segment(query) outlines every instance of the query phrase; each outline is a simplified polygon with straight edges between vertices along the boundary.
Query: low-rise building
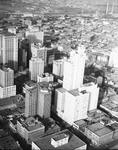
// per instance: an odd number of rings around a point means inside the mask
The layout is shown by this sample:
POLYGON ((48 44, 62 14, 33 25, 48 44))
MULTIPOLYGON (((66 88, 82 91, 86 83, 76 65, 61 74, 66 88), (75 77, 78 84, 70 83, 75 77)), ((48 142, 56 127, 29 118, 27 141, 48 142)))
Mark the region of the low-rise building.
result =
POLYGON ((82 128, 80 127, 84 127, 84 130, 87 125, 87 123, 84 119, 80 119, 82 120, 75 121, 73 124, 74 129, 81 131, 82 131, 82 128))
POLYGON ((13 86, 1 87, 0 85, 0 98, 4 98, 14 96, 16 95, 16 85, 11 85, 13 86))
POLYGON ((17 149, 22 150, 22 149, 19 144, 17 140, 16 142, 15 139, 10 135, 8 136, 7 136, 0 138, 0 149, 9 149, 16 150, 17 149))
POLYGON ((53 82, 54 78, 52 74, 46 73, 42 74, 37 76, 37 82, 44 82, 42 81, 49 82, 53 82))
POLYGON ((72 150, 83 149, 85 150, 87 146, 86 144, 71 132, 70 131, 66 129, 54 134, 52 134, 41 139, 35 142, 32 142, 32 150, 47 150, 45 149, 49 150, 49 149, 51 150, 56 149, 54 150, 59 149, 70 149, 72 150))
POLYGON ((40 137, 42 137, 44 135, 45 127, 42 122, 38 121, 39 120, 34 118, 34 117, 30 117, 26 119, 24 119, 22 118, 17 121, 17 130, 21 137, 23 137, 27 142, 28 143, 30 144, 32 141, 36 141, 40 139, 40 137))
POLYGON ((111 141, 112 141, 113 133, 113 132, 110 128, 106 127, 100 123, 98 122, 96 123, 91 125, 85 128, 85 134, 91 141, 93 145, 98 146, 103 145, 111 141))

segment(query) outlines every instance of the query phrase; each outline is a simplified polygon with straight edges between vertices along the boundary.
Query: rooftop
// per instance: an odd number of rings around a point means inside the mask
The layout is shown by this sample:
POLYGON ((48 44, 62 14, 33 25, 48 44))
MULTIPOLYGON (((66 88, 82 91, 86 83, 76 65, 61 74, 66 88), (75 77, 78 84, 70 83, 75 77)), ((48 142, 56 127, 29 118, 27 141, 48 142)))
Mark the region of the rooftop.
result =
POLYGON ((68 135, 64 133, 60 134, 59 134, 53 137, 54 140, 57 141, 58 141, 67 137, 68 137, 68 135))
POLYGON ((7 136, 0 138, 0 147, 2 147, 4 149, 11 149, 9 148, 14 149, 20 146, 16 143, 16 142, 13 137, 9 135, 10 136, 7 136))
POLYGON ((78 89, 74 89, 69 91, 68 92, 74 96, 78 96, 85 93, 87 92, 85 90, 80 92, 79 93, 78 89))
POLYGON ((24 127, 29 131, 30 131, 42 128, 43 127, 45 126, 42 124, 43 123, 37 120, 33 117, 30 117, 25 120, 21 118, 19 121, 22 125, 24 127))
POLYGON ((102 124, 98 122, 96 123, 91 125, 87 127, 87 128, 93 132, 97 131, 103 128, 104 128, 104 124, 103 126, 102 124))
POLYGON ((5 31, 0 31, 0 35, 5 36, 17 36, 15 34, 5 31))
POLYGON ((41 150, 44 150, 48 149, 46 150, 61 149, 75 149, 83 146, 86 145, 85 143, 76 136, 70 132, 70 131, 66 129, 67 130, 63 130, 57 133, 53 134, 52 134, 41 139, 35 142, 34 143, 39 147, 40 147, 41 150), (68 134, 70 138, 68 143, 64 145, 60 146, 56 148, 51 145, 51 138, 52 138, 57 135, 60 134, 64 134, 62 133, 68 134))
POLYGON ((63 93, 67 91, 65 88, 57 88, 56 90, 60 92, 61 93, 63 93))
POLYGON ((99 136, 103 136, 112 132, 114 132, 112 130, 107 127, 105 127, 100 129, 96 131, 95 130, 95 134, 97 134, 99 136))
POLYGON ((10 68, 2 67, 2 69, 0 69, 1 70, 5 72, 7 72, 14 71, 10 68))
POLYGON ((25 81, 25 85, 26 85, 30 87, 37 85, 36 84, 36 82, 31 80, 30 80, 26 82, 25 81))
POLYGON ((79 126, 87 124, 87 122, 82 119, 80 120, 76 121, 73 123, 79 126))

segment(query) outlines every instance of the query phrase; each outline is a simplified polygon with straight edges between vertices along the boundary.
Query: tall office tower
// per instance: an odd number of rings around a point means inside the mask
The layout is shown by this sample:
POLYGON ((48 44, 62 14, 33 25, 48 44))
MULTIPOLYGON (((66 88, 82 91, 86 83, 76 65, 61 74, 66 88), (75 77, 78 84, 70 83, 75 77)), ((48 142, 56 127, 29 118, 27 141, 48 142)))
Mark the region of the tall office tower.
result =
POLYGON ((0 69, 0 86, 5 87, 14 85, 14 71, 13 70, 9 68, 3 67, 4 68, 0 69))
POLYGON ((34 58, 32 57, 29 63, 29 71, 30 79, 36 81, 37 81, 37 76, 43 74, 44 72, 44 60, 40 58, 34 58))
POLYGON ((1 46, 2 44, 1 52, 1 56, 2 62, 3 64, 7 64, 8 66, 9 67, 16 71, 18 68, 18 40, 17 36, 13 34, 8 32, 9 33, 6 33, 2 34, 2 41, 0 42, 2 42, 1 46))
POLYGON ((37 86, 36 86, 31 89, 27 89, 25 95, 25 117, 34 116, 37 114, 36 111, 37 102, 38 96, 37 86))
POLYGON ((47 60, 47 50, 44 46, 43 48, 40 43, 32 43, 31 45, 31 49, 32 57, 35 57, 44 59, 44 63, 46 66, 47 60))
POLYGON ((15 96, 16 94, 16 85, 14 85, 14 71, 13 70, 9 68, 3 67, 4 68, 0 69, 0 98, 4 98, 12 96, 15 96))
POLYGON ((23 66, 25 68, 29 68, 29 61, 31 58, 31 54, 30 50, 31 52, 30 48, 31 50, 30 45, 30 41, 27 39, 23 39, 25 40, 20 40, 19 42, 18 57, 18 65, 19 67, 23 66))
POLYGON ((65 101, 64 116, 64 120, 71 125, 73 124, 73 122, 81 119, 85 119, 87 116, 88 105, 89 99, 89 93, 85 91, 83 91, 79 92, 78 89, 72 89, 74 90, 67 91, 65 97, 65 101))
POLYGON ((51 91, 46 88, 39 88, 38 97, 37 109, 37 113, 40 117, 45 118, 46 118, 50 117, 51 109, 51 93, 52 95, 51 91))
POLYGON ((79 90, 82 91, 80 90, 85 90, 90 93, 88 107, 88 111, 89 111, 93 110, 97 108, 98 101, 99 91, 99 87, 97 86, 98 85, 92 82, 84 84, 83 84, 82 88, 81 86, 79 90))
POLYGON ((63 88, 68 89, 66 90, 76 89, 74 88, 79 88, 83 83, 84 72, 85 64, 86 55, 84 51, 85 51, 85 48, 81 46, 82 47, 79 47, 77 52, 73 51, 71 53, 70 58, 66 61, 64 63, 64 73, 63 84, 63 88))
POLYGON ((54 111, 59 117, 63 119, 65 104, 65 95, 67 90, 63 88, 58 88, 55 90, 55 94, 54 107, 54 111))
POLYGON ((53 63, 53 71, 52 71, 54 75, 61 77, 63 76, 64 70, 64 61, 66 61, 66 59, 61 59, 57 60, 54 60, 53 63))

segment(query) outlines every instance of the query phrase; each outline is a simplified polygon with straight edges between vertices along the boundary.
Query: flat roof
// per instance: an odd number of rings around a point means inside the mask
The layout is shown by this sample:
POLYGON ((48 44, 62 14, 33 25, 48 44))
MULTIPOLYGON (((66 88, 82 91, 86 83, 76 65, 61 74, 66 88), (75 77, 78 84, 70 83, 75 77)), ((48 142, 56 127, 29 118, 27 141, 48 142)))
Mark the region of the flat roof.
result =
POLYGON ((63 88, 57 88, 56 91, 58 91, 62 93, 66 92, 67 90, 66 89, 62 87, 63 88))
POLYGON ((0 105, 1 107, 11 105, 12 104, 12 100, 9 98, 4 98, 0 99, 0 105))
POLYGON ((45 150, 48 149, 46 150, 61 149, 75 149, 83 146, 86 145, 86 144, 71 132, 69 130, 65 129, 66 130, 63 130, 54 134, 52 134, 43 138, 42 138, 39 140, 33 143, 35 143, 41 150, 45 150), (69 142, 68 143, 63 145, 56 148, 51 145, 51 138, 52 138, 57 135, 59 134, 63 134, 62 133, 68 134, 69 136, 69 142))
POLYGON ((80 91, 77 90, 79 89, 75 89, 67 91, 69 93, 73 95, 74 96, 78 96, 84 93, 82 92, 85 91, 85 93, 87 93, 86 90, 84 90, 80 92, 80 91))
POLYGON ((103 136, 112 132, 114 132, 112 130, 107 127, 105 127, 100 129, 96 131, 95 130, 95 134, 97 134, 99 136, 103 136))
MULTIPOLYGON (((16 142, 12 136, 10 135, 8 136, 7 136, 0 138, 0 147, 2 147, 3 149, 7 149, 10 148, 8 149, 12 148, 10 149, 14 148, 14 145, 16 142)), ((19 145, 15 146, 18 147, 18 146, 19 145)))
POLYGON ((82 119, 81 120, 75 121, 74 124, 78 125, 78 126, 87 124, 87 122, 82 119))
POLYGON ((7 31, 2 31, 1 30, 0 35, 5 36, 16 36, 16 35, 7 31))
POLYGON ((25 81, 25 85, 26 85, 30 87, 31 87, 37 84, 35 81, 30 80, 26 82, 25 81))
POLYGON ((91 125, 87 127, 88 129, 92 131, 92 132, 97 131, 103 128, 104 128, 104 124, 103 126, 102 124, 98 122, 96 123, 91 125))
POLYGON ((67 91, 69 93, 73 95, 74 96, 79 96, 80 95, 80 91, 79 93, 78 89, 75 89, 67 91))

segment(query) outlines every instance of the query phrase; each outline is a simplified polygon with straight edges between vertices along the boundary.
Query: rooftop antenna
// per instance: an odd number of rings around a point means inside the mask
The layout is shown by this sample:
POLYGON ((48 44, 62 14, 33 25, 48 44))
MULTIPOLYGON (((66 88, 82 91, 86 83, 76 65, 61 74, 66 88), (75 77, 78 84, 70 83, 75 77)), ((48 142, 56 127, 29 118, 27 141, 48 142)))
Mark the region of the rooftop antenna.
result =
POLYGON ((110 3, 107 3, 106 10, 106 16, 108 14, 109 4, 110 3))

